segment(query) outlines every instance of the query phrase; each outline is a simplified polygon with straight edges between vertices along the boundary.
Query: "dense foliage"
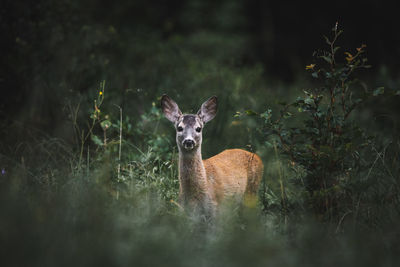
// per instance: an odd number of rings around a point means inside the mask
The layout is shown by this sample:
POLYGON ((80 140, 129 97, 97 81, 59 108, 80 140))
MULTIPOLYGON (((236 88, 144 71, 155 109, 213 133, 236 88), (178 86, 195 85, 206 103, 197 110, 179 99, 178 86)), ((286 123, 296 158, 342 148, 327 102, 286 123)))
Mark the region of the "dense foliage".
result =
MULTIPOLYGON (((275 119, 270 108, 259 115, 258 130, 262 132, 267 146, 273 147, 285 156, 291 171, 289 178, 291 183, 297 185, 295 202, 304 202, 300 205, 305 209, 327 220, 341 221, 346 215, 353 214, 353 220, 360 212, 364 214, 375 204, 375 200, 366 199, 365 191, 376 186, 376 180, 370 173, 376 168, 375 163, 386 151, 380 152, 376 150, 379 145, 372 136, 368 136, 356 120, 357 116, 352 116, 355 110, 372 98, 380 96, 384 93, 384 88, 369 89, 357 77, 357 70, 369 68, 365 54, 366 45, 364 43, 353 52, 344 51, 343 62, 336 56, 341 49, 336 43, 342 32, 336 24, 332 31, 332 38, 325 37, 329 49, 315 51, 316 62, 305 67, 310 72, 317 87, 305 90, 303 95, 298 97, 292 103, 280 102, 281 108, 275 119)), ((281 183, 281 200, 284 209, 299 209, 298 205, 291 207, 293 199, 289 199, 281 183)), ((399 166, 395 163, 389 172, 385 166, 389 163, 382 161, 381 173, 390 176, 396 180, 399 166)), ((377 198, 385 198, 389 195, 396 194, 397 182, 393 181, 393 185, 378 194, 377 198)), ((382 205, 382 209, 389 205, 398 206, 398 198, 394 198, 382 205)), ((391 95, 399 95, 400 91, 390 91, 391 95)), ((246 114, 255 115, 254 111, 248 110, 246 114)), ((268 200, 263 204, 268 206, 268 200)))

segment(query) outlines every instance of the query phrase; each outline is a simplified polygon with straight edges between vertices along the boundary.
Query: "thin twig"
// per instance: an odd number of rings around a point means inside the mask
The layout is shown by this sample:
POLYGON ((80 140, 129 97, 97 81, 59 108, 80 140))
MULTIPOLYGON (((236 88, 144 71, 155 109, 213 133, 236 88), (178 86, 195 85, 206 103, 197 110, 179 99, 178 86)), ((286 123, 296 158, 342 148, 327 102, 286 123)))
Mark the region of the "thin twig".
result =
POLYGON ((120 178, 121 161, 122 142, 122 108, 119 106, 115 104, 114 104, 118 109, 119 107, 120 115, 120 120, 119 137, 119 147, 118 164, 118 178, 120 178))

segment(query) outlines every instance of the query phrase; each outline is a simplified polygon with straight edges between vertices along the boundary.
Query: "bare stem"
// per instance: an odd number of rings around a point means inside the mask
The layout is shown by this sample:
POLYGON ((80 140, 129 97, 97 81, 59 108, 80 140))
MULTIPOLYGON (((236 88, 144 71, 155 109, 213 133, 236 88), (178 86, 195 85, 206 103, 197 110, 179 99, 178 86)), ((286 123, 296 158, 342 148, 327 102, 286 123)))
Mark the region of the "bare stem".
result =
POLYGON ((122 108, 119 106, 114 104, 115 106, 119 108, 120 114, 120 120, 119 137, 119 147, 118 164, 118 171, 117 169, 118 174, 118 178, 120 178, 120 174, 121 164, 120 165, 121 159, 122 143, 122 108))

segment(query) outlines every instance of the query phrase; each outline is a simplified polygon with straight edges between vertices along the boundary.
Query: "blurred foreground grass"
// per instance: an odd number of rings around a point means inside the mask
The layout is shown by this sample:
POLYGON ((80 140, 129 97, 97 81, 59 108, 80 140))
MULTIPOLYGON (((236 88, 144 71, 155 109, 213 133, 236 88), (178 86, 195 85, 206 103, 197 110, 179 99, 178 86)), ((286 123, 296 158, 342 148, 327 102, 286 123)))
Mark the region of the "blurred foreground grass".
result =
MULTIPOLYGON (((18 159, 12 155, 0 155, 3 171, 0 180, 0 257, 2 266, 249 266, 396 266, 400 261, 400 246, 399 207, 384 203, 385 199, 378 199, 367 202, 376 204, 362 210, 369 214, 346 214, 337 221, 323 222, 299 206, 290 212, 281 209, 279 189, 273 189, 280 166, 285 164, 277 158, 266 162, 266 176, 268 188, 261 189, 261 196, 270 206, 247 208, 234 205, 226 205, 213 226, 199 219, 186 217, 170 200, 177 201, 177 188, 176 156, 173 152, 163 153, 150 150, 144 152, 124 142, 124 153, 131 157, 122 160, 120 178, 117 173, 118 166, 111 151, 98 151, 78 167, 79 156, 60 140, 43 136, 31 146, 21 144, 18 148, 24 155, 18 159)), ((365 193, 373 197, 371 190, 381 190, 386 184, 378 181, 377 185, 371 187, 365 193)))

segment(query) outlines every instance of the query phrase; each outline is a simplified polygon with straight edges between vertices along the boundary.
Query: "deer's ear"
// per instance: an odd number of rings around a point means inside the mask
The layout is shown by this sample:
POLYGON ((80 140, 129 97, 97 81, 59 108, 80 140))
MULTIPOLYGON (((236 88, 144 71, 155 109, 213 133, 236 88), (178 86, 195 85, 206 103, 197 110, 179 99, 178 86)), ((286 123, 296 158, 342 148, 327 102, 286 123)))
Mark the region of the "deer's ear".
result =
POLYGON ((166 118, 172 122, 175 123, 179 118, 182 114, 178 106, 174 100, 173 100, 168 96, 164 94, 161 99, 161 104, 162 110, 166 118))
POLYGON ((197 114, 201 118, 204 123, 206 123, 214 118, 217 112, 218 101, 216 96, 213 96, 203 103, 200 109, 197 114))

